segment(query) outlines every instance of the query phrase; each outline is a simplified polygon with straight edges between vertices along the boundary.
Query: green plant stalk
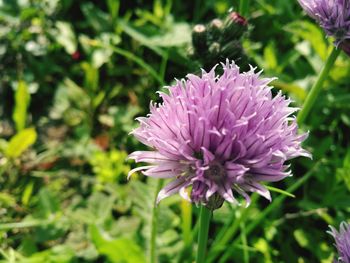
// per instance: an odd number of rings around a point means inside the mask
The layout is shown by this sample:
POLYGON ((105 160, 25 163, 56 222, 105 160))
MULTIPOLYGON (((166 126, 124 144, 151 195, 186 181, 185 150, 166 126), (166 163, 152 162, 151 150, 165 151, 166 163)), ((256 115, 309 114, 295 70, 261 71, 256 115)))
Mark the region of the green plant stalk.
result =
MULTIPOLYGON (((234 215, 230 221, 232 223, 229 227, 225 228, 225 232, 221 235, 219 234, 218 238, 215 240, 211 250, 209 252, 208 258, 208 262, 213 262, 226 246, 230 240, 236 233, 239 228, 240 224, 247 218, 252 208, 250 207, 242 209, 240 217, 234 220, 234 215)), ((257 194, 256 197, 257 199, 257 194)))
POLYGON ((248 263, 249 261, 249 252, 247 248, 248 248, 247 235, 246 237, 245 229, 245 225, 243 221, 240 226, 241 234, 241 239, 243 246, 243 253, 244 263, 248 263))
POLYGON ((1 231, 5 230, 17 229, 24 228, 28 228, 41 226, 45 226, 55 222, 53 219, 43 220, 36 220, 32 219, 34 220, 22 221, 22 222, 4 223, 0 224, 0 229, 1 231))
POLYGON ((153 205, 151 219, 151 232, 150 245, 149 262, 151 263, 155 263, 157 262, 156 247, 157 224, 158 214, 157 195, 161 188, 162 188, 164 180, 158 180, 153 205))
POLYGON ((250 0, 240 0, 239 11, 240 15, 243 15, 241 16, 246 17, 248 15, 250 0))
POLYGON ((186 200, 183 199, 181 202, 181 209, 182 225, 181 223, 182 228, 182 232, 184 244, 186 248, 186 249, 191 246, 192 240, 191 234, 192 216, 192 204, 186 200))
MULTIPOLYGON (((261 222, 263 220, 273 211, 279 207, 287 197, 286 195, 279 195, 278 197, 274 199, 274 201, 255 218, 253 222, 248 225, 245 230, 245 235, 248 236, 261 222)), ((292 193, 294 192, 300 187, 315 174, 315 171, 319 166, 322 162, 322 160, 321 160, 315 164, 308 172, 295 183, 287 189, 287 192, 292 193)), ((230 240, 229 240, 224 244, 225 248, 225 252, 224 253, 220 259, 219 263, 228 261, 227 260, 231 254, 233 249, 241 240, 238 236, 231 244, 228 249, 227 245, 230 240)), ((214 261, 209 261, 212 262, 214 261)))
POLYGON ((311 89, 307 96, 302 108, 299 112, 297 116, 297 121, 299 125, 303 124, 305 120, 310 112, 322 89, 324 82, 327 78, 337 58, 340 53, 341 49, 337 49, 336 47, 333 47, 331 52, 327 59, 325 64, 320 73, 317 80, 311 89))
POLYGON ((197 255, 196 260, 197 263, 204 263, 205 261, 207 246, 208 237, 209 231, 209 225, 212 211, 207 208, 203 205, 201 205, 200 209, 199 224, 198 245, 197 255))
POLYGON ((160 75, 150 66, 140 58, 136 56, 132 53, 126 50, 116 47, 112 47, 113 52, 133 61, 141 67, 143 68, 151 74, 154 79, 158 81, 160 85, 164 86, 164 81, 160 75))

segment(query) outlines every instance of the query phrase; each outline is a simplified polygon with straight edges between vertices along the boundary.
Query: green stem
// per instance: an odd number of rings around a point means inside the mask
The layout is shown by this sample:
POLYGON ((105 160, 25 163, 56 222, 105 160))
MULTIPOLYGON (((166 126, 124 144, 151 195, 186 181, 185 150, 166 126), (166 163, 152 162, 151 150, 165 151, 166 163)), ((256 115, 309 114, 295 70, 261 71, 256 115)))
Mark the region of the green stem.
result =
POLYGON ((242 222, 240 227, 241 231, 241 239, 243 247, 243 253, 244 263, 248 263, 249 261, 249 255, 248 246, 247 237, 245 231, 245 226, 244 222, 242 222))
POLYGON ((112 47, 113 52, 122 56, 132 61, 133 61, 141 67, 148 71, 153 78, 159 82, 159 84, 164 85, 164 81, 161 76, 157 73, 157 71, 150 66, 144 61, 143 60, 132 53, 126 50, 116 47, 112 47))
POLYGON ((240 0, 239 13, 241 15, 244 17, 246 17, 248 14, 249 8, 249 4, 250 0, 240 0))
POLYGON ((324 81, 326 80, 337 58, 340 53, 341 49, 337 49, 336 47, 333 47, 332 51, 328 57, 326 62, 324 66, 319 75, 317 80, 311 89, 306 99, 302 108, 299 112, 297 116, 297 120, 299 125, 300 125, 304 122, 312 108, 322 89, 324 81))
POLYGON ((158 180, 155 195, 152 212, 151 221, 151 229, 150 248, 150 252, 149 256, 150 256, 149 262, 151 263, 155 263, 157 262, 156 249, 156 243, 157 227, 158 211, 158 207, 156 201, 157 197, 157 193, 159 192, 163 185, 163 180, 158 180))
POLYGON ((200 209, 199 225, 198 244, 198 249, 197 254, 196 263, 203 263, 205 262, 206 252, 208 237, 209 229, 209 225, 212 211, 202 205, 200 209))
POLYGON ((183 199, 181 202, 181 209, 182 225, 181 223, 182 229, 182 233, 183 237, 185 254, 190 254, 192 242, 191 230, 192 224, 192 204, 186 200, 183 199))

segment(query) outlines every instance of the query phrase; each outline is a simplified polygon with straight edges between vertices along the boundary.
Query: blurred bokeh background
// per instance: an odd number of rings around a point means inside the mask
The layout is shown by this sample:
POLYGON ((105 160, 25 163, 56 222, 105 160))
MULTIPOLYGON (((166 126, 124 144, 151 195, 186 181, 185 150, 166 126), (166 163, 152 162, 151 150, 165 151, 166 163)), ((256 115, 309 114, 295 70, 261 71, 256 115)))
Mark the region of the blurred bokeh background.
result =
MULTIPOLYGON (((137 124, 133 118, 147 114, 150 100, 158 101, 157 91, 190 73, 198 73, 203 65, 191 57, 191 31, 196 24, 207 24, 216 18, 225 19, 229 11, 238 10, 238 1, 229 0, 207 1, 138 0, 128 1, 108 0, 98 1, 76 0, 0 0, 0 262, 147 262, 152 221, 157 216, 157 262, 193 262, 189 252, 195 248, 195 243, 191 246, 198 210, 176 196, 168 198, 160 204, 158 214, 151 213, 158 186, 157 180, 135 175, 128 183, 125 176, 135 164, 125 160, 129 152, 144 148, 128 134, 137 124)), ((313 161, 301 158, 292 162, 294 176, 274 185, 272 204, 254 195, 252 205, 247 209, 226 204, 215 212, 209 242, 215 249, 209 250, 209 262, 332 262, 335 252, 332 237, 326 233, 329 225, 339 226, 339 222, 350 219, 350 58, 343 53, 338 59, 323 92, 302 129, 311 131, 305 146, 313 155, 313 161), (279 192, 278 188, 291 193, 294 197, 279 192)), ((251 2, 247 16, 249 27, 241 42, 245 55, 240 57, 269 77, 277 77, 273 86, 292 98, 296 107, 300 107, 325 60, 332 44, 320 28, 302 13, 297 1, 257 0, 251 2)))

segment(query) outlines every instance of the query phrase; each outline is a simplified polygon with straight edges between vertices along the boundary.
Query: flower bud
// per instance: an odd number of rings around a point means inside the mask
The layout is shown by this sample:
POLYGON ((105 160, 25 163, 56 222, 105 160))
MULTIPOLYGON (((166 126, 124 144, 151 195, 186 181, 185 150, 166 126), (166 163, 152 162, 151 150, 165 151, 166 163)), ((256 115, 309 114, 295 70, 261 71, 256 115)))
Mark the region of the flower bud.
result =
POLYGON ((210 23, 208 28, 209 36, 210 40, 214 40, 212 41, 218 40, 221 36, 223 28, 223 24, 222 20, 218 19, 213 19, 210 23))
POLYGON ((205 206, 210 210, 212 211, 218 209, 223 205, 224 201, 224 200, 218 193, 214 193, 209 199, 205 206))
POLYGON ((220 51, 220 44, 217 42, 213 42, 209 47, 209 51, 210 55, 215 57, 219 55, 220 51))
POLYGON ((204 52, 207 48, 207 30, 205 26, 201 24, 197 24, 199 25, 194 26, 192 33, 192 43, 195 50, 197 54, 203 54, 204 52))
POLYGON ((243 34, 243 33, 247 31, 248 27, 248 23, 246 19, 238 13, 236 12, 231 12, 227 17, 224 23, 224 29, 223 36, 225 40, 230 39, 230 40, 235 39, 240 39, 243 34))

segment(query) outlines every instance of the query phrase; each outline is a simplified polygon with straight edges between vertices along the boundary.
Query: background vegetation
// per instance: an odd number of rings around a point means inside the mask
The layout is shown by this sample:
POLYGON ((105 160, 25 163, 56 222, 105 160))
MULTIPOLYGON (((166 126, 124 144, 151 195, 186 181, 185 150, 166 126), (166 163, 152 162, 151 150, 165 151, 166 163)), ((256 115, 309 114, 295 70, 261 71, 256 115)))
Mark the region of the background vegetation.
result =
MULTIPOLYGON (((157 213, 151 213, 159 181, 138 176, 127 182, 126 175, 134 164, 125 161, 127 154, 143 147, 127 134, 136 126, 135 117, 147 114, 150 100, 157 100, 156 91, 191 72, 199 72, 199 66, 188 55, 191 39, 191 28, 198 23, 207 23, 215 17, 224 18, 231 7, 237 11, 238 1, 182 1, 160 0, 138 1, 2 0, 0 5, 0 262, 146 262, 150 252, 151 232, 157 230, 156 253, 159 262, 191 262, 191 253, 195 248, 192 239, 196 229, 197 209, 176 196, 163 200, 157 213), (152 228, 152 223, 158 217, 157 228, 152 228)), ((303 129, 311 131, 305 147, 313 153, 313 160, 301 159, 293 162, 293 177, 272 185, 293 194, 295 198, 274 191, 272 204, 256 196, 248 209, 226 205, 215 212, 210 234, 208 262, 331 262, 335 254, 332 237, 326 233, 329 224, 338 227, 339 222, 350 219, 350 141, 350 59, 343 53, 338 59, 322 94, 303 129)), ((252 2, 249 11, 249 33, 244 39, 243 45, 252 65, 264 70, 264 75, 279 77, 272 85, 292 97, 296 106, 300 106, 323 63, 332 44, 324 35, 321 29, 302 13, 297 1, 257 0, 252 2)))

